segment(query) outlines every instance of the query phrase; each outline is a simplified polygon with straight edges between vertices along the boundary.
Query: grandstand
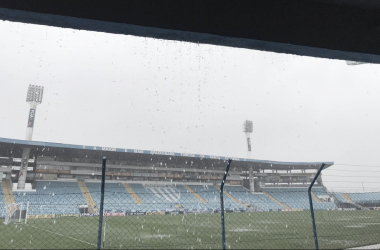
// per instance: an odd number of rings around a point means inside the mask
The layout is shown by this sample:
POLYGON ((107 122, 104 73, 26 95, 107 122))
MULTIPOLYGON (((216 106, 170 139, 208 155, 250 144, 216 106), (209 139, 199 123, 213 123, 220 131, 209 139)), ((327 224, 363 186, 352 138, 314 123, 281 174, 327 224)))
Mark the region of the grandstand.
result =
MULTIPOLYGON (((26 141, 0 138, 3 179, 0 202, 1 213, 4 217, 4 206, 8 203, 21 203, 29 202, 29 215, 97 213, 100 203, 101 157, 108 156, 105 191, 105 210, 116 212, 176 212, 216 211, 220 210, 219 187, 226 163, 227 157, 141 150, 26 141), (24 148, 30 148, 31 155, 27 179, 30 189, 18 190, 12 184, 17 182, 21 153, 24 148), (62 194, 71 196, 62 203, 62 194)), ((299 163, 279 162, 234 158, 225 187, 225 209, 236 211, 269 211, 310 210, 307 188, 321 163, 299 163)), ((380 206, 380 193, 329 193, 324 186, 320 175, 312 191, 313 202, 315 210, 360 209, 380 206)), ((334 164, 327 163, 326 168, 334 164)))
MULTIPOLYGON (((105 199, 105 210, 116 212, 141 212, 180 211, 187 212, 220 210, 219 187, 226 163, 227 157, 129 149, 26 141, 0 138, 2 159, 7 159, 3 164, 3 180, 17 184, 18 170, 14 159, 19 159, 23 148, 30 148, 28 180, 31 190, 19 190, 13 187, 13 193, 6 196, 13 196, 16 203, 29 202, 29 215, 97 213, 100 203, 101 157, 107 155, 108 161, 106 172, 105 199), (61 198, 63 194, 71 197, 63 203, 61 198)), ((279 162, 234 158, 225 187, 225 209, 235 211, 262 211, 305 210, 309 209, 307 187, 321 163, 279 162)), ((328 194, 324 187, 320 176, 313 190, 315 209, 337 209, 340 199, 328 194)), ((334 164, 327 163, 326 168, 334 164)))
MULTIPOLYGON (((220 248, 220 186, 227 162, 227 157, 90 146, 16 140, 0 138, 2 180, 0 190, 0 215, 6 222, 10 220, 17 224, 13 227, 0 223, 0 227, 7 227, 7 233, 0 237, 3 242, 9 240, 6 248, 29 248, 35 238, 41 237, 36 248, 94 248, 97 241, 101 192, 101 158, 107 156, 107 165, 105 174, 104 215, 108 218, 103 230, 109 248, 123 248, 126 244, 130 248, 167 248, 191 248, 196 242, 198 248, 220 248), (21 161, 20 156, 25 148, 31 149, 25 189, 19 189, 13 184, 18 182, 21 161), (13 235, 20 236, 14 246, 13 235), (26 228, 17 225, 27 221, 26 228), (10 216, 8 206, 14 206, 10 216)), ((253 241, 258 248, 312 248, 313 244, 309 210, 308 187, 321 163, 279 162, 234 158, 224 188, 224 207, 226 214, 227 240, 237 248, 247 248, 253 241)), ((338 248, 374 244, 377 233, 376 220, 380 203, 380 193, 331 193, 327 191, 320 176, 316 181, 311 193, 319 230, 329 232, 335 227, 333 241, 328 234, 318 234, 326 248, 338 248)), ((334 163, 327 163, 325 167, 330 167, 334 163)))

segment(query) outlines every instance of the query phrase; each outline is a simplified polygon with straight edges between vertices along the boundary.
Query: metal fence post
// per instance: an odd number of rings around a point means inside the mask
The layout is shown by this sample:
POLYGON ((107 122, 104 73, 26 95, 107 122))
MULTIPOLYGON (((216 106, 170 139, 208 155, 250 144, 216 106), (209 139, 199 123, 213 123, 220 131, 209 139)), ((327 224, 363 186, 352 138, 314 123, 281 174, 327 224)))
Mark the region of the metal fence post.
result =
POLYGON ((313 181, 310 184, 309 189, 308 187, 308 192, 310 207, 312 222, 314 235, 315 247, 317 250, 319 249, 318 242, 316 227, 314 215, 313 203, 312 201, 311 190, 316 180, 320 174, 322 170, 325 165, 323 162, 321 166, 314 177, 313 181))
POLYGON ((101 247, 102 228, 103 216, 103 212, 104 196, 105 178, 106 161, 106 157, 103 157, 102 168, 102 172, 101 191, 100 208, 99 215, 99 219, 98 236, 97 249, 100 249, 101 247))
POLYGON ((221 218, 222 234, 222 238, 223 250, 227 249, 226 248, 225 235, 225 231, 224 214, 224 207, 223 192, 224 184, 229 170, 230 164, 232 160, 233 159, 229 159, 228 162, 223 178, 220 188, 220 194, 221 212, 221 218))

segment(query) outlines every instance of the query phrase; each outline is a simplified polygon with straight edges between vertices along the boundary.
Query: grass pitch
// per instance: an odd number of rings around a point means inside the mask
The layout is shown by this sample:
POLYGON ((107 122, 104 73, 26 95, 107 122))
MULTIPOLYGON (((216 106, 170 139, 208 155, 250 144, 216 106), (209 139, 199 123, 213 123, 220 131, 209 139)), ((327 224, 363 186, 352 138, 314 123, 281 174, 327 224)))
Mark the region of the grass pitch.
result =
MULTIPOLYGON (((103 239, 105 234, 104 247, 118 249, 180 249, 222 249, 221 232, 221 219, 220 214, 177 214, 175 215, 148 215, 117 217, 107 217, 102 234, 103 239)), ((227 249, 314 249, 314 239, 310 211, 290 211, 288 212, 263 212, 225 213, 225 220, 227 249)), ((96 249, 98 233, 98 217, 63 217, 65 218, 29 219, 27 224, 13 224, 5 225, 0 222, 0 235, 1 249, 18 249, 22 248, 33 249, 96 249)), ((380 210, 370 211, 316 211, 317 230, 320 249, 339 249, 380 243, 380 210)))

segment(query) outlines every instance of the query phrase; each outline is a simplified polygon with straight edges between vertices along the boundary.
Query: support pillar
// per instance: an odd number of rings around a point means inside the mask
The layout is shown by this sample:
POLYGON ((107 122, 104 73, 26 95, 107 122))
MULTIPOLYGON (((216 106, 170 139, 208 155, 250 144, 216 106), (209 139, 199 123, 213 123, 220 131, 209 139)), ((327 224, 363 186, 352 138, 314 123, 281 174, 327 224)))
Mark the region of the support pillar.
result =
POLYGON ((17 189, 25 189, 25 185, 27 173, 28 164, 29 160, 30 148, 23 148, 21 164, 19 174, 17 189))
POLYGON ((252 174, 253 170, 253 168, 251 165, 249 168, 249 187, 251 192, 254 192, 254 179, 252 174))
MULTIPOLYGON (((36 112, 37 105, 42 103, 42 100, 44 87, 35 85, 29 85, 26 100, 26 102, 30 104, 30 108, 27 125, 26 133, 26 137, 25 137, 27 141, 31 141, 32 139, 34 124, 36 112)), ((30 153, 30 148, 23 148, 22 157, 19 175, 17 189, 25 189, 25 184, 27 175, 27 171, 30 153)))
POLYGON ((250 159, 252 158, 251 151, 251 141, 250 134, 249 132, 245 132, 246 136, 247 146, 247 158, 250 159))

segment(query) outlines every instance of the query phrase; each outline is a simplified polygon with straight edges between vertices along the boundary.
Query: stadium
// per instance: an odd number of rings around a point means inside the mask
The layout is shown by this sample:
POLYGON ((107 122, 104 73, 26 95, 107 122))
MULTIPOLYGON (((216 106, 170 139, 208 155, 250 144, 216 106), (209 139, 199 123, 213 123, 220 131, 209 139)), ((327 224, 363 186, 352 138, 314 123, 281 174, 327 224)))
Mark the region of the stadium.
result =
MULTIPOLYGON (((349 249, 373 245, 379 248, 380 192, 364 190, 358 192, 344 191, 334 192, 326 183, 325 173, 335 167, 332 161, 290 162, 252 159, 250 134, 252 130, 252 121, 245 121, 243 128, 246 138, 246 158, 177 152, 90 145, 70 144, 57 140, 52 142, 32 140, 37 105, 42 103, 43 86, 29 85, 26 100, 30 105, 25 141, 16 136, 0 136, 0 163, 2 175, 0 189, 0 231, 1 247, 5 249, 300 249, 349 249)), ((364 22, 379 16, 374 12, 366 13, 366 21, 357 22, 356 15, 328 7, 325 11, 336 11, 337 20, 320 21, 319 15, 310 15, 309 7, 295 15, 294 8, 276 4, 275 16, 292 11, 289 15, 300 19, 296 22, 310 27, 293 34, 294 24, 285 26, 269 25, 263 30, 277 30, 278 38, 251 28, 250 24, 269 22, 258 13, 267 13, 254 4, 241 5, 234 15, 234 25, 220 25, 231 8, 226 5, 214 6, 221 14, 209 20, 212 4, 197 3, 198 8, 189 8, 182 4, 167 9, 175 8, 192 23, 195 9, 201 9, 194 27, 170 18, 160 6, 151 9, 155 13, 143 12, 148 8, 143 4, 141 14, 126 3, 120 6, 111 4, 109 10, 100 13, 93 11, 92 7, 103 10, 103 3, 94 0, 90 9, 81 3, 74 12, 64 3, 48 6, 41 2, 23 6, 11 1, 1 5, 0 14, 3 20, 17 21, 61 27, 189 42, 253 49, 348 60, 346 65, 358 65, 364 62, 379 62, 378 57, 370 53, 379 48, 358 35, 349 39, 345 36, 323 41, 328 35, 322 35, 321 30, 334 27, 343 35, 341 20, 349 20, 352 28, 377 34, 377 26, 364 22), (317 23, 305 22, 301 15, 316 17, 317 23), (354 49, 346 46, 336 48, 335 41, 339 44, 355 43, 354 49), (287 34, 292 34, 304 43, 295 43, 287 34), (313 37, 318 38, 323 46, 315 45, 313 37), (259 19, 251 21, 252 15, 259 19)), ((208 99, 207 89, 203 89, 198 78, 197 95, 199 103, 208 99)), ((158 69, 165 68, 157 58, 149 59, 144 47, 144 62, 157 61, 158 69)), ((201 50, 197 48, 197 66, 202 73, 201 50)), ((78 55, 68 49, 64 53, 70 60, 78 55)), ((182 85, 180 99, 189 94, 182 85)), ((86 96, 97 92, 89 92, 77 99, 84 103, 86 96)), ((286 88, 277 82, 276 89, 286 92, 286 88)), ((251 97, 245 108, 249 109, 255 98, 251 97)), ((118 76, 119 72, 113 65, 111 72, 118 76)), ((54 60, 46 56, 49 65, 54 65, 54 60)), ((218 75, 229 68, 221 68, 216 71, 218 75)), ((123 110, 117 110, 115 116, 123 115, 123 110)), ((315 98, 306 95, 305 103, 315 98)), ((110 55, 112 65, 117 53, 110 55)), ((371 171, 360 170, 363 174, 371 175, 371 171)), ((268 103, 276 100, 268 94, 268 103)), ((154 98, 147 93, 143 100, 154 98)), ((288 103, 289 97, 284 94, 284 103, 288 103)), ((132 82, 130 75, 126 74, 128 83, 132 82)), ((213 71, 205 67, 206 75, 213 71)), ((321 5, 317 4, 311 10, 318 9, 321 5)), ((106 38, 107 47, 113 47, 106 38)), ((48 32, 42 31, 45 40, 48 32)), ((221 95, 220 100, 230 97, 221 95)), ((85 119, 78 114, 77 120, 85 119)), ((295 72, 301 68, 299 62, 295 72)), ((141 82, 148 81, 141 76, 141 82)), ((71 122, 64 120, 64 126, 71 122)), ((269 75, 280 74, 273 71, 269 75)), ((208 81, 204 75, 204 84, 208 81)), ((298 110, 296 116, 303 113, 298 110)), ((72 82, 78 79, 74 76, 72 82)))
MULTIPOLYGON (((97 227, 101 197, 102 157, 107 157, 104 198, 104 215, 106 219, 103 231, 103 242, 106 248, 154 248, 158 246, 165 248, 220 248, 221 239, 219 190, 227 162, 227 157, 81 145, 73 145, 1 138, 1 168, 3 178, 1 184, 1 215, 8 223, 1 224, 3 241, 7 248, 95 248, 97 240, 97 227), (17 189, 21 169, 24 162, 20 157, 26 147, 30 152, 24 190, 17 189)), ((321 162, 279 162, 234 158, 224 186, 224 205, 226 216, 226 245, 231 248, 246 248, 253 244, 259 248, 313 248, 314 242, 307 189, 320 166, 321 162)), ((374 244, 374 235, 378 235, 377 224, 380 193, 328 193, 320 175, 312 190, 313 203, 318 230, 326 233, 319 236, 320 245, 326 248, 338 248, 374 244), (360 231, 365 231, 366 238, 360 231)), ((326 162, 326 169, 334 164, 326 162)))

